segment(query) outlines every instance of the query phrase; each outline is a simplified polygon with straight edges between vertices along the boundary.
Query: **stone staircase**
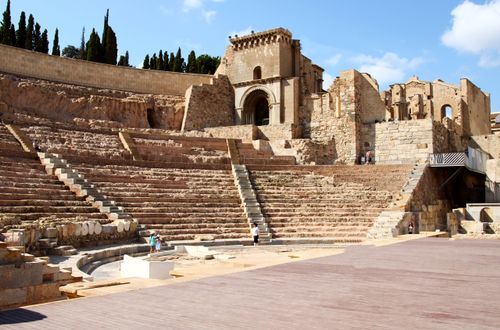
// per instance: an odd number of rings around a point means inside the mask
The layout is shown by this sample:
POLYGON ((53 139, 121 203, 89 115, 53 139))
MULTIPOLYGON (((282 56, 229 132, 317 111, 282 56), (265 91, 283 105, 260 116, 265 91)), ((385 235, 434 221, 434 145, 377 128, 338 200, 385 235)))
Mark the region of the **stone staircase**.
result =
POLYGON ((110 199, 96 188, 94 184, 90 183, 84 176, 70 166, 60 155, 56 154, 38 152, 38 156, 41 162, 45 167, 48 174, 54 175, 79 197, 85 197, 87 201, 91 202, 94 207, 98 208, 101 213, 106 215, 108 219, 115 221, 121 220, 128 221, 133 221, 131 215, 126 212, 123 207, 116 205, 116 202, 110 199))
POLYGON ((373 225, 367 233, 367 239, 383 239, 395 237, 399 235, 407 233, 408 224, 412 221, 412 216, 411 212, 405 212, 406 207, 425 170, 428 164, 422 163, 420 164, 415 164, 411 171, 396 200, 388 206, 388 210, 381 213, 375 220, 373 225))
POLYGON ((260 205, 257 200, 256 195, 249 177, 249 174, 245 165, 232 165, 232 172, 234 176, 235 184, 238 190, 249 226, 251 227, 253 223, 257 224, 260 232, 259 239, 264 244, 269 244, 272 240, 272 236, 264 216, 261 211, 260 205))

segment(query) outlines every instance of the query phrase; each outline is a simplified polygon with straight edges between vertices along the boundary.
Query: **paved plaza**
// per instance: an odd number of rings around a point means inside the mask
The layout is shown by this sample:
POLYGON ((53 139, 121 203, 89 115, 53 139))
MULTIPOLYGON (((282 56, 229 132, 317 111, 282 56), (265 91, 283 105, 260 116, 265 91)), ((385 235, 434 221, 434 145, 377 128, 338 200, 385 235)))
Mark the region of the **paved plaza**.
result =
POLYGON ((288 263, 274 266, 157 287, 28 307, 0 313, 0 329, 6 329, 167 329, 426 329, 497 329, 500 322, 500 240, 451 240, 440 238, 425 238, 380 247, 368 246, 351 246, 342 254, 288 263))

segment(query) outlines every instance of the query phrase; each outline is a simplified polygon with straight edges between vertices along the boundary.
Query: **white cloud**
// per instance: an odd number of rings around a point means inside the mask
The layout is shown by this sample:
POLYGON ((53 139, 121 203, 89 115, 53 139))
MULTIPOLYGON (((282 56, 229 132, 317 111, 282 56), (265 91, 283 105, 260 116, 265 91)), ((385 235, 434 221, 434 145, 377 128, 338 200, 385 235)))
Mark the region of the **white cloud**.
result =
POLYGON ((340 61, 342 57, 342 55, 340 54, 336 54, 325 61, 325 63, 332 66, 336 66, 340 61))
POLYGON ((188 11, 202 7, 203 3, 203 1, 201 0, 183 0, 183 7, 184 11, 188 11))
POLYGON ((325 90, 327 90, 330 86, 332 83, 334 79, 334 77, 325 71, 323 74, 323 84, 322 88, 325 90))
POLYGON ((397 54, 388 52, 380 57, 376 57, 368 55, 360 55, 353 58, 353 60, 358 66, 359 71, 368 73, 377 80, 380 86, 383 86, 391 83, 400 82, 409 75, 408 71, 415 70, 419 65, 423 63, 423 59, 419 57, 415 57, 411 59, 408 59, 404 57, 401 57, 397 54))
POLYGON ((237 35, 239 37, 246 35, 251 34, 252 30, 253 30, 251 26, 250 26, 245 29, 238 31, 233 31, 229 33, 229 36, 234 37, 237 35))
POLYGON ((453 18, 452 23, 452 27, 443 34, 441 38, 444 45, 462 52, 476 54, 480 56, 478 64, 481 66, 500 66, 500 0, 489 1, 483 4, 476 4, 466 0, 452 10, 451 15, 453 18))
POLYGON ((216 13, 216 11, 210 10, 209 11, 205 11, 204 10, 203 15, 207 23, 211 23, 215 17, 216 13))

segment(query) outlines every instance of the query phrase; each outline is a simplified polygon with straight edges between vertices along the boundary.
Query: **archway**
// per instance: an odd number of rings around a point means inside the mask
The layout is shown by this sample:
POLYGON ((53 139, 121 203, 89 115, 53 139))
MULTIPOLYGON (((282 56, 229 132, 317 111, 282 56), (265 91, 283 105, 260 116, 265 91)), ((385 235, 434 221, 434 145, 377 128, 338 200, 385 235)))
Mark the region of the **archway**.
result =
POLYGON ((452 108, 449 104, 446 104, 442 106, 441 111, 441 117, 442 119, 446 117, 451 118, 449 119, 454 119, 453 113, 453 109, 452 108))
POLYGON ((269 102, 268 95, 265 91, 258 89, 260 90, 255 90, 248 95, 245 100, 243 109, 244 117, 244 124, 253 124, 258 126, 267 125, 269 124, 269 102))

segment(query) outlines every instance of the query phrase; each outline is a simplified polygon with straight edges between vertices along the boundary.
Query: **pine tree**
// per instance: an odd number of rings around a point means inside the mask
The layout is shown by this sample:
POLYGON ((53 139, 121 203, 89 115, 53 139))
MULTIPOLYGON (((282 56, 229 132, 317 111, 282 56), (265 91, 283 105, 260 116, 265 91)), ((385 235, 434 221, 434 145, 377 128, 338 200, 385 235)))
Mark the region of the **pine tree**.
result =
POLYGON ((164 64, 163 55, 163 51, 160 49, 157 61, 157 64, 156 69, 159 70, 164 70, 164 64))
POLYGON ((116 65, 116 60, 118 51, 117 46, 117 42, 116 35, 113 30, 110 26, 107 27, 106 38, 106 43, 102 44, 103 49, 104 63, 106 63, 116 65))
POLYGON ((95 31, 95 29, 93 29, 88 42, 87 41, 86 50, 87 60, 90 61, 103 63, 103 54, 102 45, 100 39, 98 35, 95 31))
POLYGON ((85 40, 85 27, 83 27, 82 30, 81 38, 81 42, 79 52, 80 55, 79 56, 80 59, 85 60, 87 59, 87 52, 85 40))
POLYGON ((33 43, 34 37, 34 27, 35 23, 34 22, 34 18, 32 14, 31 13, 28 19, 28 24, 26 30, 25 49, 32 50, 34 49, 34 41, 33 43))
POLYGON ((157 61, 158 59, 156 53, 154 53, 150 60, 150 69, 154 70, 155 68, 156 70, 157 65, 157 61))
POLYGON ((47 54, 48 54, 49 49, 48 32, 45 28, 42 34, 41 41, 41 52, 47 54))
POLYGON ((164 70, 166 71, 170 71, 169 64, 169 56, 167 51, 165 51, 164 54, 164 70))
POLYGON ((59 41, 58 30, 56 27, 55 33, 52 50, 52 55, 59 56, 60 56, 61 52, 60 51, 59 41))
POLYGON ((25 13, 23 10, 20 15, 20 17, 18 25, 18 29, 16 33, 16 47, 23 48, 25 48, 26 40, 26 18, 25 13))
POLYGON ((149 55, 146 55, 144 60, 143 63, 143 67, 141 68, 145 69, 149 69, 150 67, 150 59, 149 55))
POLYGON ((197 69, 196 56, 194 50, 192 50, 189 54, 188 59, 186 72, 191 73, 197 73, 197 69))
POLYGON ((42 44, 41 27, 38 22, 35 25, 35 28, 33 36, 33 46, 34 46, 33 50, 39 52, 43 51, 42 50, 42 44))
POLYGON ((10 0, 8 0, 7 3, 6 9, 3 14, 3 19, 0 26, 0 43, 8 45, 14 45, 12 44, 11 35, 11 28, 12 22, 11 24, 10 5, 10 0))
POLYGON ((79 49, 72 45, 69 45, 62 49, 62 56, 65 57, 71 58, 80 59, 80 53, 79 49))

